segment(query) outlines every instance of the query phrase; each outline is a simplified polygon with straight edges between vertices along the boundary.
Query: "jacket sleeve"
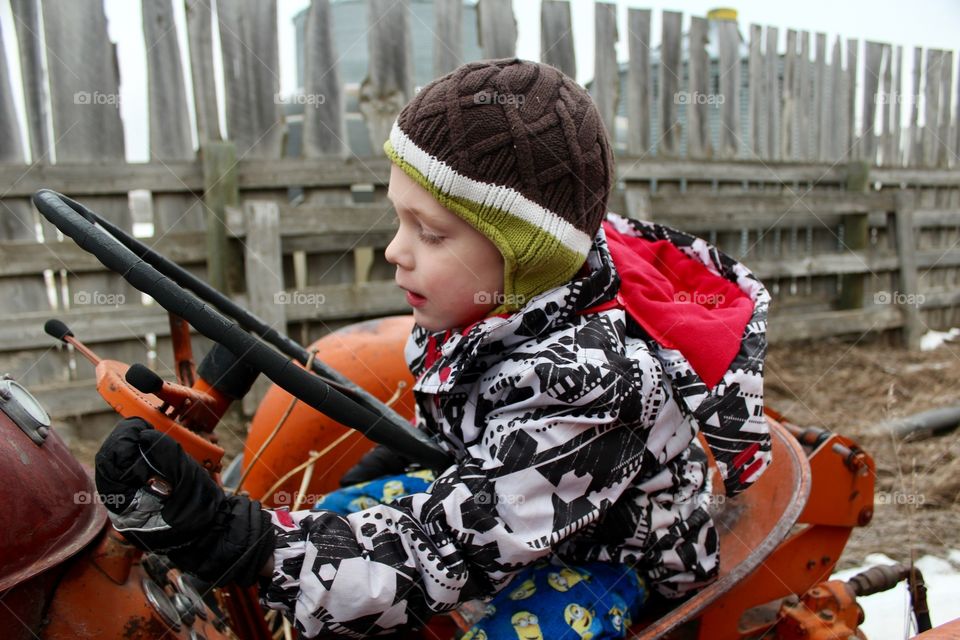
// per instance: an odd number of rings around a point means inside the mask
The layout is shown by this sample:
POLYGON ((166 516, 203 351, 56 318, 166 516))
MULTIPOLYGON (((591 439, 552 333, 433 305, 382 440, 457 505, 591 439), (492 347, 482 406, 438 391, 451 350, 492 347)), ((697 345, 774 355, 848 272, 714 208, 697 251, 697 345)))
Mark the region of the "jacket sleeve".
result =
POLYGON ((651 358, 624 360, 622 370, 605 361, 560 364, 539 360, 510 377, 512 382, 484 415, 485 427, 466 452, 425 491, 345 516, 328 511, 271 512, 277 536, 274 574, 262 594, 268 606, 284 611, 307 638, 329 631, 353 637, 372 635, 410 624, 423 624, 432 614, 452 609, 463 601, 492 594, 503 588, 517 571, 550 553, 559 543, 598 519, 626 488, 645 462, 645 437, 661 399, 659 364, 651 358))

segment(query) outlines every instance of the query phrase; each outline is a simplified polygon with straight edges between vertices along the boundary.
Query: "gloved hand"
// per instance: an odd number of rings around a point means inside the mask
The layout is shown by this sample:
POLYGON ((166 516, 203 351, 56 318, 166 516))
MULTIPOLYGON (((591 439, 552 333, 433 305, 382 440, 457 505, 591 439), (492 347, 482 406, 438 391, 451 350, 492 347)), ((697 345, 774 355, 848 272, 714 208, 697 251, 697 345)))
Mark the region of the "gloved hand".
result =
POLYGON ((95 481, 114 527, 129 541, 139 548, 165 554, 178 567, 207 581, 220 585, 234 582, 246 587, 254 583, 261 568, 273 555, 274 535, 269 516, 258 503, 242 496, 227 496, 202 467, 185 454, 178 443, 139 418, 129 418, 121 421, 100 448, 95 460, 95 481))
POLYGON ((404 473, 413 461, 381 444, 377 444, 375 447, 362 456, 360 460, 340 478, 339 483, 342 488, 390 475, 396 475, 404 473))

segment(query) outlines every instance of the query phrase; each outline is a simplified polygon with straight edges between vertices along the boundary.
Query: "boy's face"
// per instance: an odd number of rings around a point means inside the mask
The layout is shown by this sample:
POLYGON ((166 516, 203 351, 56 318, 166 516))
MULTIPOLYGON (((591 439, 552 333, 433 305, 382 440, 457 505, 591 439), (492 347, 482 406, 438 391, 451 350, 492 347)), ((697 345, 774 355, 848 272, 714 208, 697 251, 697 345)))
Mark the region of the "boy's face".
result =
POLYGON ((498 306, 504 275, 504 263, 501 253, 491 241, 458 216, 445 208, 427 191, 395 165, 391 165, 388 197, 393 203, 399 219, 399 229, 385 252, 386 259, 396 266, 395 282, 406 291, 407 302, 411 305, 416 323, 430 331, 463 328, 481 319, 498 306))

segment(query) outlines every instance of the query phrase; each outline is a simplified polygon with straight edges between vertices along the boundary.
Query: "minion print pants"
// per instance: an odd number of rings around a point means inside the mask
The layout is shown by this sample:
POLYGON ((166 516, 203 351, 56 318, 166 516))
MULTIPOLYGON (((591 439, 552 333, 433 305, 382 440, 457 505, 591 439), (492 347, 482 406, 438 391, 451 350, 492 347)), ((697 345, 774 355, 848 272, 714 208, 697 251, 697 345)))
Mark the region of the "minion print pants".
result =
MULTIPOLYGON (((635 569, 625 565, 600 561, 578 564, 567 564, 554 556, 522 570, 506 588, 487 603, 482 615, 460 640, 596 640, 626 637, 633 620, 637 620, 648 593, 644 580, 635 569)), ((425 491, 434 479, 432 472, 425 470, 381 478, 337 490, 323 497, 314 507, 344 514, 352 513, 382 503, 387 503, 405 494, 425 491)))

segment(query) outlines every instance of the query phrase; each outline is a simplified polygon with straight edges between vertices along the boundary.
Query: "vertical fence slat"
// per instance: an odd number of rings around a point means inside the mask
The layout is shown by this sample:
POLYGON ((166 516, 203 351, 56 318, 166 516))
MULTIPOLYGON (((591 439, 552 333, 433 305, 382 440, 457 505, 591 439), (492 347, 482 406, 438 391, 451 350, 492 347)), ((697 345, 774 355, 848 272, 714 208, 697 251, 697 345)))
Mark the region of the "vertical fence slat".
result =
POLYGON ((661 54, 659 64, 659 135, 658 154, 665 157, 676 157, 679 153, 680 138, 678 108, 678 92, 681 85, 681 30, 682 12, 662 11, 662 22, 661 54))
MULTIPOLYGON (((576 63, 570 3, 564 0, 544 0, 541 6, 541 61, 559 69, 572 78, 576 78, 576 63)), ((461 0, 455 0, 459 4, 461 0)))
POLYGON ((2 31, 0 34, 0 138, 4 141, 0 148, 0 163, 24 163, 25 159, 23 150, 21 133, 14 102, 14 93, 7 62, 2 31))
POLYGON ((779 160, 779 145, 777 140, 780 129, 780 89, 778 63, 779 59, 778 48, 778 28, 767 26, 766 31, 766 43, 764 55, 764 79, 766 86, 767 105, 766 116, 766 157, 772 160, 779 160))
POLYGON ((718 155, 722 158, 732 158, 737 156, 741 140, 739 91, 740 87, 740 63, 739 44, 740 38, 737 21, 732 20, 717 20, 717 27, 719 46, 719 67, 720 129, 718 155))
POLYGON ((870 161, 875 157, 876 141, 874 127, 878 97, 880 90, 880 76, 882 60, 883 45, 877 42, 867 41, 865 45, 864 66, 864 87, 862 107, 863 120, 861 126, 861 140, 859 157, 870 161))
POLYGON ((827 119, 830 134, 828 150, 829 158, 834 161, 841 159, 846 155, 845 145, 848 138, 848 130, 849 124, 847 120, 846 98, 848 89, 847 80, 842 63, 841 52, 841 40, 838 36, 834 42, 831 59, 832 93, 829 111, 830 115, 827 119))
MULTIPOLYGON (((272 328, 286 335, 286 317, 283 294, 284 290, 282 256, 280 233, 280 213, 277 203, 266 201, 247 201, 243 207, 246 234, 245 238, 244 257, 248 301, 251 311, 272 328)), ((265 376, 260 376, 250 391, 243 399, 244 412, 251 416, 271 383, 265 376)))
MULTIPOLYGON (((0 140, 4 141, 0 148, 0 164, 27 164, 13 99, 14 93, 4 46, 3 35, 0 31, 0 140)), ((43 309, 48 307, 42 274, 27 277, 7 278, 0 280, 0 298, 3 302, 3 313, 12 313, 43 309)), ((33 208, 27 198, 4 198, 0 203, 0 240, 36 240, 33 208)), ((20 371, 9 371, 16 376, 20 371)))
POLYGON ((793 160, 797 158, 797 142, 799 138, 798 95, 799 86, 798 77, 797 32, 792 29, 788 29, 786 39, 786 50, 784 60, 784 68, 783 97, 781 127, 781 158, 785 160, 793 160))
POLYGON ((855 157, 859 137, 856 125, 856 97, 858 58, 858 41, 854 39, 847 39, 846 43, 847 51, 847 65, 846 69, 847 77, 847 111, 848 137, 846 141, 846 152, 844 157, 848 159, 855 157))
POLYGON ((765 86, 762 81, 763 72, 762 65, 762 25, 750 24, 750 31, 748 70, 748 113, 749 139, 750 149, 754 158, 763 158, 765 142, 761 133, 762 122, 761 113, 764 109, 764 102, 765 86))
POLYGON ((49 112, 47 104, 48 95, 47 86, 44 81, 42 44, 39 36, 41 28, 38 0, 11 0, 11 8, 16 27, 28 133, 32 162, 49 162, 49 141, 47 123, 49 112))
POLYGON ((629 55, 627 101, 629 126, 628 131, 628 153, 632 155, 644 155, 650 151, 651 81, 649 52, 651 27, 651 10, 629 8, 628 13, 628 47, 629 55))
POLYGON ((827 138, 830 128, 828 123, 829 113, 829 97, 830 91, 826 57, 826 33, 815 33, 815 69, 814 80, 815 94, 813 98, 814 117, 812 119, 814 153, 813 157, 822 162, 827 159, 826 149, 828 142, 827 138))
POLYGON ((593 98, 611 139, 615 140, 615 121, 620 88, 619 67, 616 58, 616 43, 618 39, 616 20, 616 4, 597 1, 595 5, 595 76, 593 86, 593 98))
POLYGON ((892 90, 891 95, 892 103, 890 147, 890 166, 901 166, 902 160, 901 137, 902 139, 901 114, 902 92, 902 62, 903 46, 897 46, 893 60, 892 90))
POLYGON ((206 141, 221 140, 221 135, 213 66, 212 12, 209 0, 184 0, 188 37, 191 73, 198 142, 201 146, 206 141))
POLYGON ((344 105, 339 74, 337 57, 333 45, 330 0, 313 0, 306 19, 304 50, 305 58, 303 134, 303 157, 319 157, 327 155, 340 155, 346 151, 344 122, 344 105))
POLYGON ((366 121, 374 154, 383 155, 382 145, 389 135, 390 127, 402 108, 413 95, 413 67, 409 17, 409 5, 407 0, 371 0, 369 17, 369 32, 368 36, 369 64, 368 74, 360 87, 360 109, 366 121))
POLYGON ((891 139, 890 123, 892 107, 892 48, 890 44, 883 44, 883 59, 882 88, 878 95, 882 108, 880 112, 880 119, 882 126, 882 133, 879 138, 877 151, 873 160, 875 164, 889 164, 889 159, 891 139))
POLYGON ((513 57, 516 53, 517 27, 511 0, 479 0, 478 7, 478 13, 480 42, 483 58, 496 58, 513 57))
POLYGON ((811 131, 812 123, 812 98, 811 84, 810 33, 802 30, 799 34, 799 41, 800 49, 798 61, 798 112, 799 134, 798 144, 799 158, 803 160, 813 160, 811 131))
MULTIPOLYGON (((141 5, 142 25, 146 48, 150 158, 166 162, 189 159, 194 155, 187 107, 186 90, 173 11, 172 0, 142 0, 141 5)), ((195 206, 196 200, 190 195, 161 194, 154 197, 153 210, 154 234, 159 236, 172 229, 183 230, 203 229, 202 207, 195 206)))
POLYGON ((711 92, 709 84, 709 62, 706 46, 708 39, 708 21, 704 18, 692 16, 689 34, 688 88, 691 99, 687 101, 687 153, 689 157, 697 159, 710 157, 712 153, 712 142, 710 138, 708 107, 707 101, 699 98, 709 96, 711 92))
MULTIPOLYGON (((940 114, 937 138, 937 166, 948 167, 950 158, 949 153, 950 149, 949 144, 951 120, 950 97, 952 92, 953 58, 953 51, 941 51, 941 71, 939 80, 940 84, 940 105, 939 110, 940 114)), ((955 118, 960 120, 960 114, 955 118)))
POLYGON ((922 162, 921 158, 922 150, 921 132, 919 128, 919 105, 922 62, 922 48, 914 47, 912 78, 911 111, 908 135, 908 154, 910 166, 919 166, 922 162))
POLYGON ((898 299, 905 301, 899 305, 903 314, 904 326, 903 335, 905 346, 912 349, 918 349, 923 332, 923 325, 918 308, 914 301, 918 292, 918 278, 916 258, 916 242, 914 236, 913 214, 915 206, 914 194, 905 190, 898 190, 895 197, 895 235, 899 269, 898 274, 898 299))
POLYGON ((924 73, 925 89, 924 93, 925 103, 925 120, 922 139, 923 149, 922 157, 924 166, 930 167, 936 165, 937 151, 937 140, 939 111, 940 105, 940 82, 942 55, 941 50, 927 49, 926 66, 924 73))
POLYGON ((279 91, 279 74, 276 0, 233 0, 228 2, 218 2, 217 6, 224 75, 226 123, 230 140, 235 144, 238 158, 259 158, 270 159, 280 157, 283 131, 280 107, 277 98, 279 91))
POLYGON ((435 0, 435 34, 433 68, 434 77, 439 77, 451 71, 463 63, 463 39, 462 35, 463 21, 463 2, 459 0, 435 0))

